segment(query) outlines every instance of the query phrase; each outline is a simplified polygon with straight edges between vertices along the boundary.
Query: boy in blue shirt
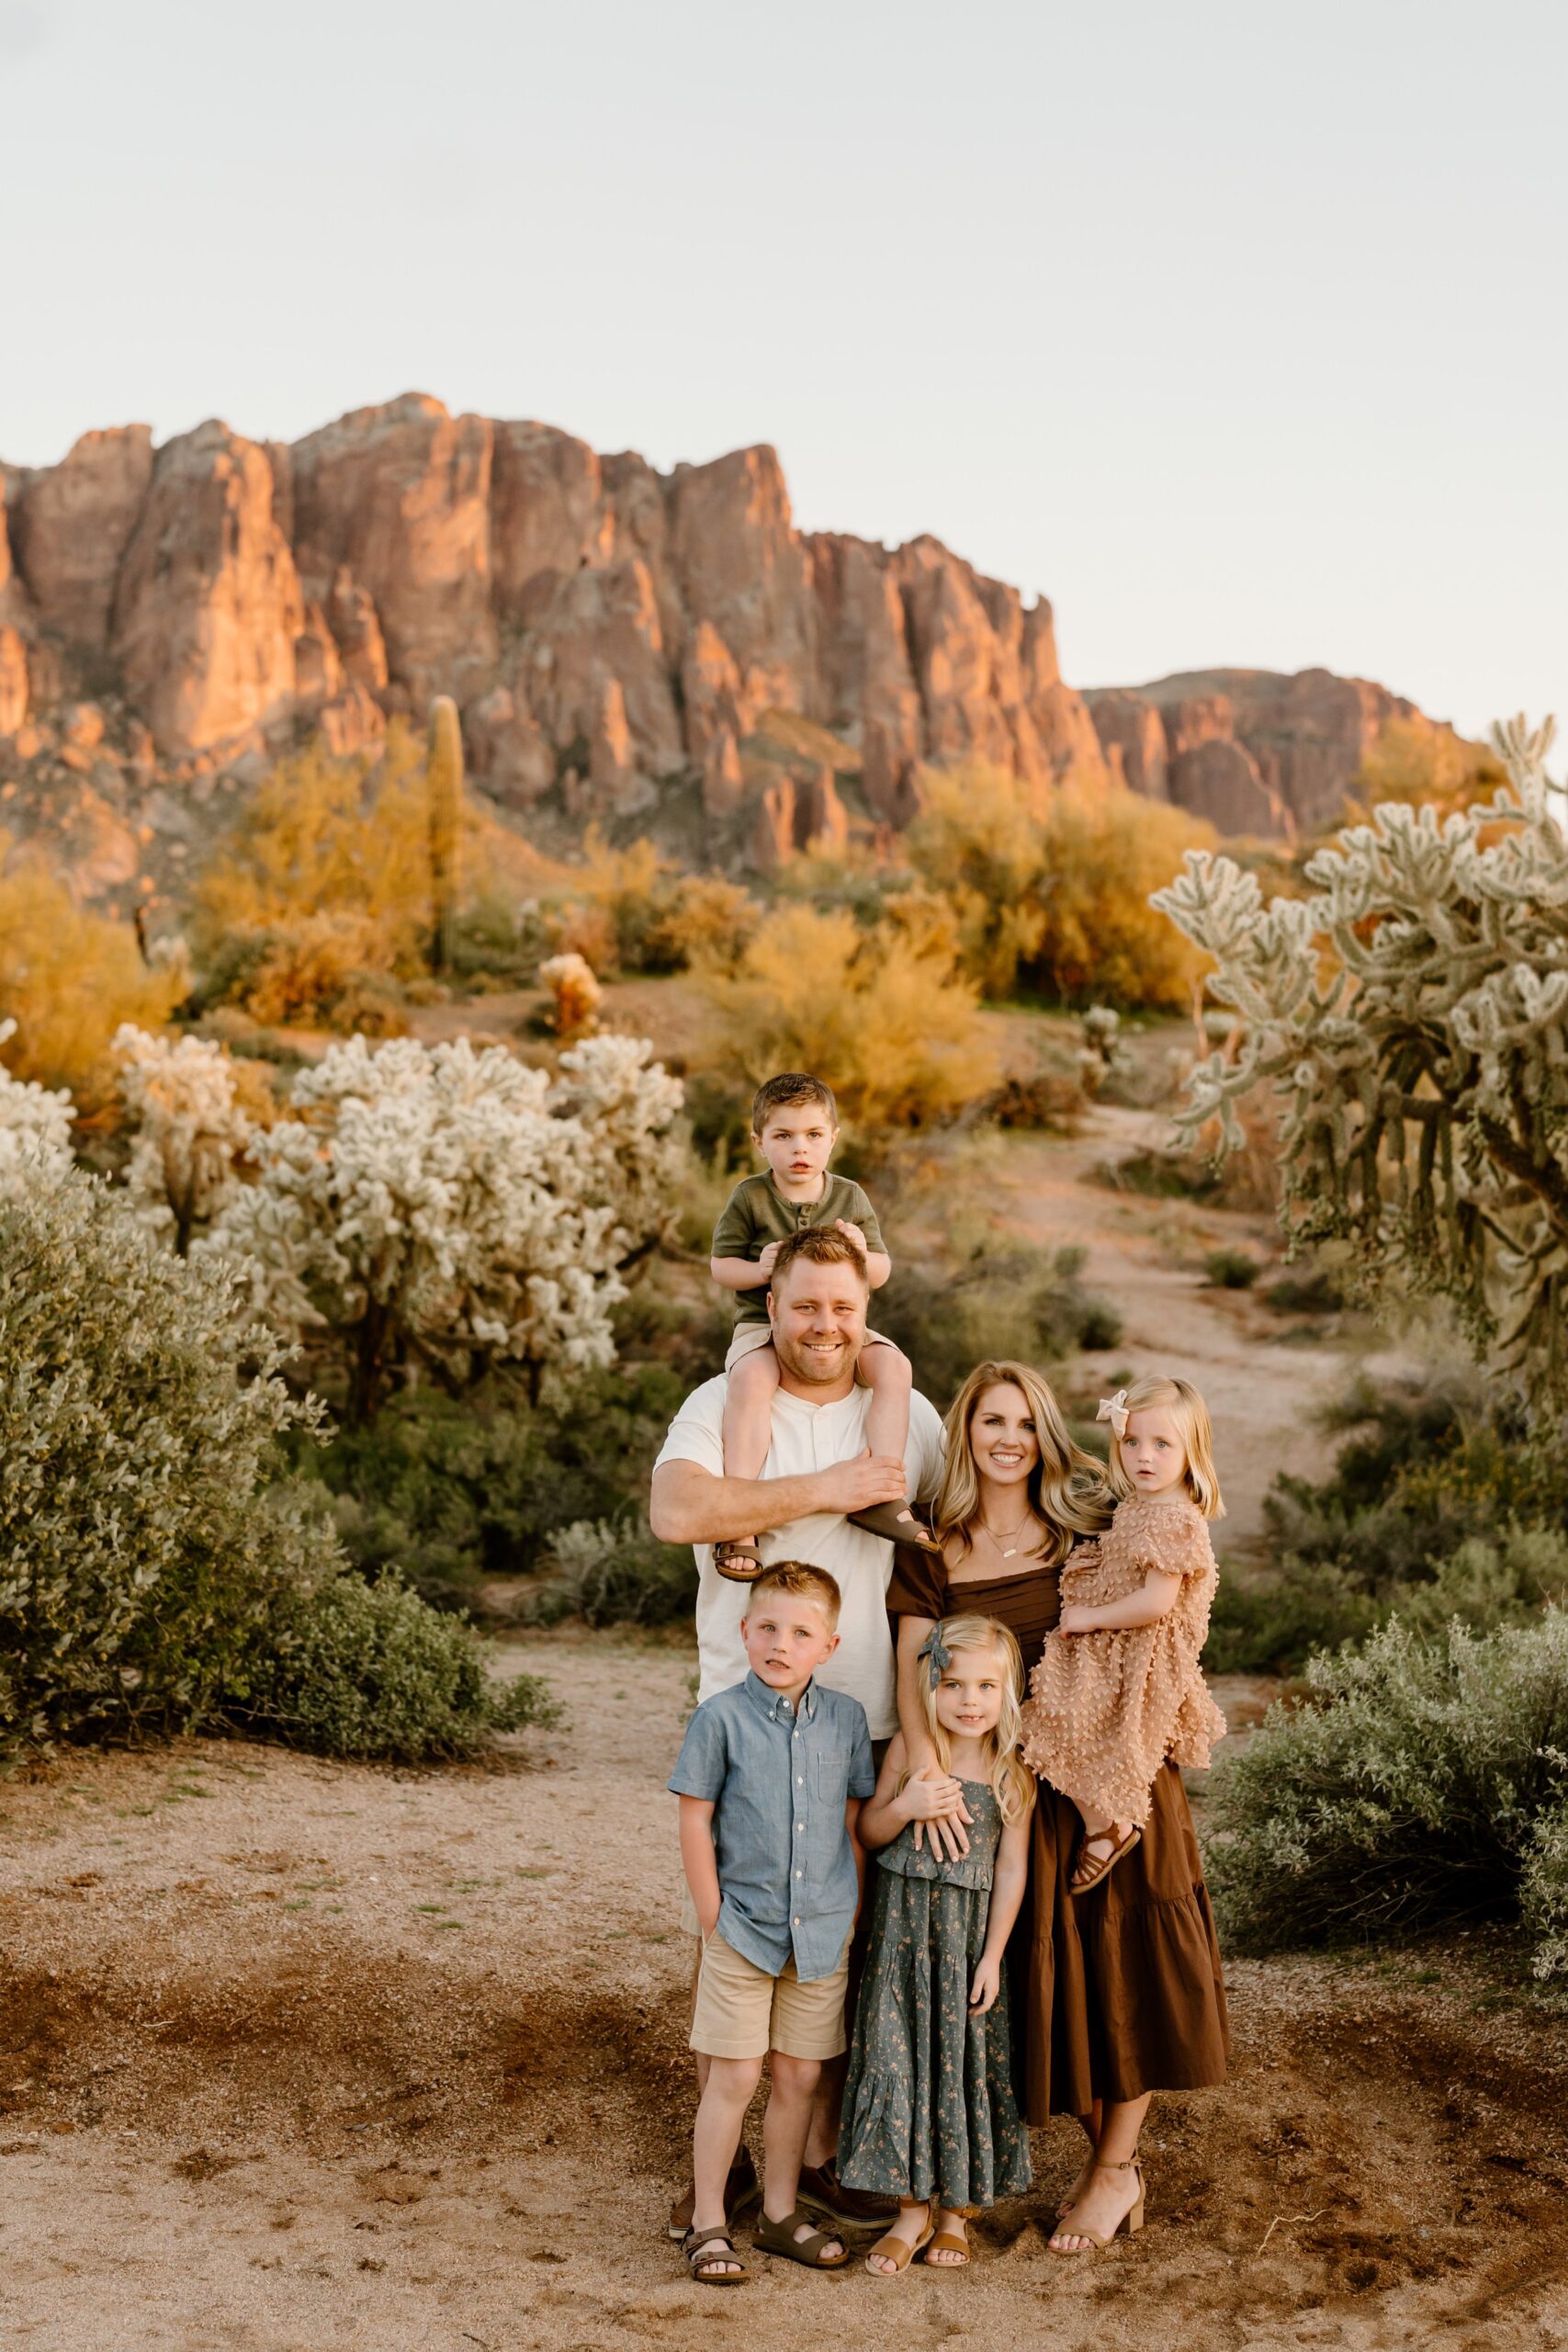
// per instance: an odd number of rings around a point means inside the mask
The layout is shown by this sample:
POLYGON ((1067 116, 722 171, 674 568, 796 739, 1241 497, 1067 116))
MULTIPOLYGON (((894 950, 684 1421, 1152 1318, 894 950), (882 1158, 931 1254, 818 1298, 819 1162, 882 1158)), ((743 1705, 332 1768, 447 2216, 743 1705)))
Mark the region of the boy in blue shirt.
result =
POLYGON ((690 2046, 707 2065, 694 2134, 695 2204, 682 2250, 697 2283, 734 2285, 748 2277, 726 2222, 725 2184, 765 2055, 772 2066, 765 2126, 762 2212, 754 2233, 759 2246, 813 2268, 840 2268, 850 2258, 841 2240, 814 2228, 796 2202, 812 2098, 823 2062, 843 2052, 848 1949, 859 1899, 863 1859, 854 1834, 861 1804, 875 1788, 867 1720, 860 1702, 813 1680, 838 1645, 839 1586, 827 1571, 801 1562, 774 1563, 754 1583, 741 1633, 750 1668, 743 1681, 705 1702, 692 1716, 669 1788, 679 1796, 682 1858, 704 1941, 690 2046))

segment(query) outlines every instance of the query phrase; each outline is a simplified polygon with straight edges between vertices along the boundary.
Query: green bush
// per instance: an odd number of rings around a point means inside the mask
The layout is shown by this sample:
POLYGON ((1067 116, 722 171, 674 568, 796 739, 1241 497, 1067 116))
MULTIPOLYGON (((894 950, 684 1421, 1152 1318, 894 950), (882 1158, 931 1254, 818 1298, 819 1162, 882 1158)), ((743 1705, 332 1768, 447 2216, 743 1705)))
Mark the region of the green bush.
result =
POLYGON ((1524 1913, 1541 1939, 1539 1965, 1562 1967, 1568 1885, 1568 1614, 1553 1607, 1531 1623, 1480 1635, 1456 1625, 1436 1642, 1394 1621, 1355 1647, 1312 1661, 1305 1703, 1273 1708, 1252 1740, 1213 1774, 1212 1881, 1226 1933, 1241 1950, 1370 1940, 1524 1913))
POLYGON ((227 1712, 247 1729, 294 1746, 343 1758, 422 1764, 471 1756, 493 1736, 552 1723, 559 1714, 542 1679, 525 1674, 499 1683, 487 1671, 487 1652, 466 1622, 434 1611, 394 1575, 371 1584, 345 1574, 316 1594, 291 1594, 281 1600, 239 1679, 227 1712))
POLYGON ((1206 1658, 1213 1671, 1294 1670, 1314 1648, 1359 1637, 1396 1610, 1412 1623, 1435 1627, 1452 1614, 1482 1626, 1528 1614, 1564 1581, 1556 1545, 1541 1539, 1568 1521, 1568 1449, 1554 1426, 1527 1426, 1514 1399, 1490 1396, 1473 1374, 1377 1387, 1358 1381, 1333 1415, 1349 1431, 1325 1481, 1280 1477, 1264 1503, 1271 1566, 1248 1581, 1224 1577, 1215 1602, 1206 1658))
POLYGON ((1282 1314, 1325 1315, 1342 1310, 1347 1303, 1344 1283, 1337 1270, 1319 1262, 1309 1262, 1299 1268, 1285 1271, 1265 1288, 1261 1295, 1268 1306, 1282 1314))
POLYGON ((1261 1270, 1259 1262, 1251 1253, 1225 1246, 1212 1251, 1205 1258, 1205 1272, 1210 1285, 1237 1290, 1251 1288, 1261 1270))
POLYGON ((561 1405, 531 1407, 514 1386, 497 1381, 460 1400, 426 1389, 393 1398, 369 1428, 342 1430, 327 1451, 300 1456, 299 1468, 323 1484, 333 1497, 337 1530, 355 1565, 372 1577, 396 1564, 421 1596, 441 1607, 467 1607, 486 1577, 536 1574, 558 1529, 577 1521, 615 1518, 628 1500, 645 1498, 650 1467, 687 1383, 679 1372, 660 1363, 638 1363, 585 1375, 561 1405))
POLYGON ((263 1494, 281 1430, 310 1425, 313 1410, 293 1403, 277 1375, 279 1350, 260 1327, 237 1313, 233 1278, 219 1265, 165 1256, 104 1183, 79 1176, 49 1193, 0 1204, 0 1744, 180 1729, 210 1718, 277 1590, 327 1577, 340 1562, 329 1532, 263 1494))
POLYGON ((1086 1288, 1080 1279, 1086 1254, 1080 1248, 1050 1252, 983 1249, 954 1274, 942 1275, 905 1262, 872 1304, 874 1326, 903 1349, 911 1360, 917 1385, 943 1410, 975 1362, 985 1356, 1059 1362, 1081 1351, 1114 1348, 1122 1335, 1122 1321, 1112 1303, 1086 1288))
POLYGON ((551 1542, 547 1577, 530 1598, 526 1612, 529 1621, 550 1625, 575 1616, 592 1627, 611 1623, 661 1624, 689 1617, 697 1595, 697 1571, 692 1549, 664 1544, 653 1536, 640 1512, 625 1512, 616 1520, 580 1521, 558 1529, 551 1542))
POLYGON ((219 1262, 165 1256, 104 1183, 76 1176, 51 1193, 0 1206, 0 1748, 174 1731, 231 1722, 343 1755, 431 1756, 468 1752, 493 1731, 543 1719, 544 1694, 536 1685, 497 1697, 472 1633, 391 1583, 372 1589, 346 1573, 344 1554, 305 1489, 265 1486, 282 1467, 279 1435, 310 1429, 316 1408, 292 1401, 277 1375, 278 1351, 265 1329, 237 1313, 233 1281, 219 1262))

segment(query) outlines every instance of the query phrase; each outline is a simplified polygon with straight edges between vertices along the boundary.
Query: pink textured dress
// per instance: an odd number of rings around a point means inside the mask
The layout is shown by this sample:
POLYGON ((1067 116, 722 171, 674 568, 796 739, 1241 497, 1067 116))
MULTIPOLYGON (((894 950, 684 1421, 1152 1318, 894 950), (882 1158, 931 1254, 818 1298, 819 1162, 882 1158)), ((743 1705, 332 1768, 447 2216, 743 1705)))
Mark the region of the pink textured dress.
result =
POLYGON ((1147 1626, 1048 1635, 1022 1710, 1024 1757, 1034 1772, 1090 1811, 1142 1826, 1149 1821, 1154 1781, 1168 1758, 1181 1767, 1203 1767, 1227 1727, 1204 1682, 1199 1664, 1218 1577, 1207 1522, 1184 1489, 1156 1497, 1123 1498, 1089 1565, 1061 1573, 1062 1604, 1099 1606, 1127 1600, 1139 1591, 1150 1569, 1180 1575, 1181 1586, 1170 1611, 1147 1626))

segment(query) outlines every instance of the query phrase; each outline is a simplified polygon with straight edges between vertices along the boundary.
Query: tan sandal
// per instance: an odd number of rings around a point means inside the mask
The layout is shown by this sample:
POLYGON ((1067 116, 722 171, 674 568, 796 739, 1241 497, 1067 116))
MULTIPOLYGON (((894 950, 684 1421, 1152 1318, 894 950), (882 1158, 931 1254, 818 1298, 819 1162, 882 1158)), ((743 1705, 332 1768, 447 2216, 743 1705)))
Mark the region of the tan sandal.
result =
POLYGON ((908 2268, 912 2261, 933 2239, 934 2225, 928 2200, 924 2227, 912 2242, 891 2232, 886 2233, 873 2245, 863 2258, 868 2275, 884 2279, 899 2275, 908 2268), (894 2269, 889 2271, 873 2267, 874 2262, 878 2256, 893 2262, 894 2269))
POLYGON ((921 2258, 923 2266, 940 2269, 956 2269, 967 2266, 972 2258, 967 2234, 960 2236, 950 2231, 940 2231, 932 2237, 925 2247, 921 2258), (932 2260, 938 2254, 948 2254, 958 2257, 953 2260, 939 2263, 932 2260))
POLYGON ((681 2245, 694 2282, 722 2287, 742 2284, 750 2278, 749 2267, 738 2254, 730 2233, 726 2229, 716 2228, 702 2230, 694 2227, 687 2231, 681 2245))
POLYGON ((744 1540, 722 1541, 714 1546, 714 1566, 721 1577, 742 1584, 753 1583, 761 1576, 763 1563, 757 1543, 744 1540))
POLYGON ((1069 2215, 1066 2225, 1054 2233, 1048 2244, 1050 2251, 1065 2257, 1105 2250, 1124 2226, 1130 2236, 1142 2229, 1145 2218, 1145 2182, 1138 2157, 1111 2164, 1097 2164, 1096 2170, 1132 2170, 1136 2177, 1137 2194, 1134 2203, 1106 2236, 1083 2227, 1072 2228, 1069 2215), (1057 2246, 1055 2238, 1064 2234, 1085 2238, 1089 2242, 1087 2246, 1070 2247, 1057 2246))
POLYGON ((1068 1881, 1068 1892, 1075 1895, 1085 1894, 1100 1884, 1110 1872, 1141 1840, 1142 1829, 1134 1826, 1118 1841, 1109 1830, 1084 1837, 1077 1863, 1068 1881), (1091 1859, 1089 1849, 1097 1845, 1110 1849, 1101 1858, 1091 1859))
POLYGON ((839 2231, 809 2230, 803 2238, 794 2234, 801 2224, 808 2222, 810 2217, 797 2205, 784 2220, 774 2222, 763 2212, 753 2226, 753 2243, 761 2249, 817 2270, 835 2270, 847 2265, 851 2256, 839 2231), (840 2248, 837 2256, 827 2256, 821 2249, 835 2243, 840 2248))

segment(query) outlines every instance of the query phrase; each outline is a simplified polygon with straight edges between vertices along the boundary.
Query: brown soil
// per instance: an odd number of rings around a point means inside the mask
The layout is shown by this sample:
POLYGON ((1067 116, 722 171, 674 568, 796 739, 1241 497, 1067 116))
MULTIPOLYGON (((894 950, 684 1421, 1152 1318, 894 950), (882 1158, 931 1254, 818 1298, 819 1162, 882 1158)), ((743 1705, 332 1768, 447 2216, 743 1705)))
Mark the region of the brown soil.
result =
POLYGON ((690 2286, 661 2227, 682 2171, 690 2111, 673 1838, 663 1782, 689 1700, 686 1649, 604 1636, 558 1636, 527 1648, 570 1704, 570 1721, 500 1770, 407 1777, 212 1741, 154 1755, 75 1758, 0 1797, 0 2341, 23 2352, 457 2351, 641 2352, 649 2345, 779 2347, 800 2340, 928 2346, 1441 2346, 1506 2352, 1568 2344, 1568 2242, 1562 2228, 1568 2030, 1499 1996, 1462 1946, 1388 1973, 1314 1962, 1232 1964, 1235 2075, 1224 2090, 1158 2099, 1148 2122, 1149 2225, 1087 2264, 1053 2258, 1041 2226, 1048 2198, 1076 2164, 1070 2123, 1035 2136, 1039 2192, 985 2219, 968 2275, 819 2278, 760 2257, 752 2284, 730 2297, 690 2286))

